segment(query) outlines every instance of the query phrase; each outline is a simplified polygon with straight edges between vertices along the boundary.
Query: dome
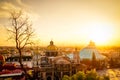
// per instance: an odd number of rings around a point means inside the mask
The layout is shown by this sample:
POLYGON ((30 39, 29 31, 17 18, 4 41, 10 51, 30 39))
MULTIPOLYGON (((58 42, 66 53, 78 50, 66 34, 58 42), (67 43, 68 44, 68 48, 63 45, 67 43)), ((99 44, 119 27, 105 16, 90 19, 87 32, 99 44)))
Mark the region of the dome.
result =
POLYGON ((60 56, 56 57, 54 60, 55 64, 70 64, 70 60, 66 57, 60 56))
POLYGON ((57 47, 55 46, 53 41, 50 41, 50 45, 48 45, 47 50, 48 51, 56 51, 57 49, 57 47))
POLYGON ((45 53, 45 55, 49 57, 53 57, 54 55, 54 57, 58 55, 58 50, 56 46, 55 46, 53 41, 50 41, 50 45, 47 46, 45 53))
POLYGON ((94 42, 90 41, 90 44, 86 47, 81 50, 79 54, 80 57, 80 61, 81 60, 87 59, 92 60, 93 55, 95 55, 97 61, 98 60, 104 60, 105 58, 106 57, 101 54, 100 53, 96 48, 94 42))

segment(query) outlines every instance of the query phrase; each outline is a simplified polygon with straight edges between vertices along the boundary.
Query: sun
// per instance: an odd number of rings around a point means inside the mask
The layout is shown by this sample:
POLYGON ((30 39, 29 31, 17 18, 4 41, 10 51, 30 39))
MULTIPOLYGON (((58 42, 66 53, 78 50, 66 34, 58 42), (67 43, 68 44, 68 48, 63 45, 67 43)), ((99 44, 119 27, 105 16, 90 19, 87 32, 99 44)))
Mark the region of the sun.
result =
POLYGON ((111 30, 113 30, 111 25, 105 24, 101 23, 103 24, 99 23, 95 23, 90 26, 89 39, 95 42, 99 45, 103 45, 108 43, 109 41, 109 39, 110 41, 113 35, 113 31, 111 30))

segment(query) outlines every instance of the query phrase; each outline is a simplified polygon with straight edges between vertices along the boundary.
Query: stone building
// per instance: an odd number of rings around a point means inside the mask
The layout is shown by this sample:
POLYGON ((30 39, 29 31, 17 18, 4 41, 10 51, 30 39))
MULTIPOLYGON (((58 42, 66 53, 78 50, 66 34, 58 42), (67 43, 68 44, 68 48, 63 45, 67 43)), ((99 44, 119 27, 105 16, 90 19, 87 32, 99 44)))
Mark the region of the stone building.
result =
POLYGON ((40 59, 40 65, 38 69, 37 67, 35 71, 38 71, 38 75, 40 80, 62 80, 62 77, 65 75, 69 75, 69 76, 74 74, 78 71, 81 70, 80 63, 76 63, 72 62, 70 58, 64 55, 62 55, 58 52, 58 48, 55 46, 53 41, 50 41, 50 45, 48 45, 47 49, 46 47, 45 55, 42 55, 40 59))

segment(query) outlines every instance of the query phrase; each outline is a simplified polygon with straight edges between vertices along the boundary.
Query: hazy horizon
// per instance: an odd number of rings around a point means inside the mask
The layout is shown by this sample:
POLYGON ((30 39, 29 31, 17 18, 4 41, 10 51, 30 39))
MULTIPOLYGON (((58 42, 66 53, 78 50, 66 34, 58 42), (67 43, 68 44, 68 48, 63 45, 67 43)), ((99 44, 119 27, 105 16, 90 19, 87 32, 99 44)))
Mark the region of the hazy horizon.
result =
POLYGON ((39 46, 45 46, 49 45, 50 40, 52 40, 54 41, 56 46, 85 46, 90 43, 88 42, 91 40, 95 42, 97 46, 119 46, 120 44, 120 18, 120 1, 116 0, 69 0, 22 0, 0 0, 0 33, 1 31, 0 38, 1 36, 0 42, 0 46, 12 46, 14 45, 12 41, 7 41, 8 35, 4 27, 7 26, 9 26, 9 16, 8 12, 11 10, 17 10, 21 9, 22 10, 29 16, 31 21, 32 21, 33 26, 32 26, 35 32, 35 34, 34 41, 38 41, 39 46))

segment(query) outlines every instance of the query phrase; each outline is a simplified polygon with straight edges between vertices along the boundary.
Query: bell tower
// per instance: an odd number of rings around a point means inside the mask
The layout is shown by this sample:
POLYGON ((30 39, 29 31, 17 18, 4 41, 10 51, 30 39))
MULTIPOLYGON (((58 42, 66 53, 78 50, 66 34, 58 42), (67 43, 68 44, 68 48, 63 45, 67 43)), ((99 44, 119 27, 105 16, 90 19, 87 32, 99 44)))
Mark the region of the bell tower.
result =
POLYGON ((74 61, 74 62, 79 64, 80 62, 79 51, 78 52, 77 48, 75 48, 73 57, 74 61))

